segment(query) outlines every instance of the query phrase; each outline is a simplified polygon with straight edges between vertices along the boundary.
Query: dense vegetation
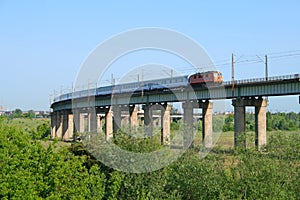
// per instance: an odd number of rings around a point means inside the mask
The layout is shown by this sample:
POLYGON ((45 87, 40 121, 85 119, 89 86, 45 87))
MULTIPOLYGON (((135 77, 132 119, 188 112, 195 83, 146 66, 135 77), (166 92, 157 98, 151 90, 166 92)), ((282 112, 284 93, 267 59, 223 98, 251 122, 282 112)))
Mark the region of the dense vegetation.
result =
MULTIPOLYGON (((7 119, 2 117, 0 121, 0 167, 1 171, 0 188, 0 199, 130 199, 299 199, 300 183, 300 137, 299 128, 292 132, 270 132, 265 152, 260 152, 254 149, 230 149, 222 150, 217 147, 203 159, 199 159, 199 146, 187 151, 176 161, 167 167, 153 172, 140 174, 120 172, 105 166, 94 158, 81 143, 67 144, 57 141, 48 141, 46 136, 49 129, 49 121, 41 120, 30 120, 24 121, 7 119)), ((131 137, 120 133, 114 142, 126 149, 148 152, 159 146, 154 138, 141 139, 137 140, 138 144, 132 141, 131 137)), ((289 124, 292 120, 299 127, 299 115, 290 114, 277 114, 271 116, 272 122, 269 127, 281 127, 285 130, 281 124, 289 124), (280 122, 284 117, 286 122, 280 122)))

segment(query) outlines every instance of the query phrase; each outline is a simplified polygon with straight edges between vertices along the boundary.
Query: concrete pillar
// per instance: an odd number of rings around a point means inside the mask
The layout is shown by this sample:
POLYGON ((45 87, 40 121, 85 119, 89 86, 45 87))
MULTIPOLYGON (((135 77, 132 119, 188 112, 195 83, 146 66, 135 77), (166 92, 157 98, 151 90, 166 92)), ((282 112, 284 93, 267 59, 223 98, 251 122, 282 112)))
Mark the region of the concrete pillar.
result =
POLYGON ((69 111, 65 111, 63 115, 63 131, 62 138, 63 140, 67 140, 73 137, 74 127, 74 121, 73 114, 69 111))
POLYGON ((62 116, 60 112, 57 112, 57 123, 56 128, 57 126, 56 133, 56 137, 61 139, 62 137, 63 122, 63 114, 62 116))
POLYGON ((97 115, 97 133, 102 133, 102 120, 100 115, 97 115))
POLYGON ((73 138, 74 128, 74 115, 70 113, 69 115, 68 113, 68 135, 67 133, 68 139, 69 139, 73 138))
POLYGON ((109 108, 106 112, 105 116, 106 132, 106 140, 109 141, 113 136, 113 118, 112 114, 113 115, 112 109, 110 106, 109 108))
POLYGON ((68 111, 64 111, 63 114, 62 123, 63 121, 62 132, 62 138, 60 139, 65 139, 67 138, 68 130, 68 111))
POLYGON ((138 116, 137 114, 138 110, 137 106, 134 106, 129 108, 130 120, 130 126, 133 127, 138 127, 138 116))
POLYGON ((212 126, 212 113, 213 103, 211 102, 207 102, 202 108, 202 142, 204 147, 207 148, 212 148, 212 131, 213 133, 212 126))
POLYGON ((152 110, 150 110, 150 104, 146 104, 143 106, 144 112, 144 121, 145 133, 149 136, 147 137, 151 137, 152 135, 153 130, 152 117, 152 110))
POLYGON ((122 116, 121 122, 121 126, 128 126, 129 124, 129 120, 130 122, 129 116, 122 116))
POLYGON ((91 109, 89 113, 88 114, 89 128, 89 132, 94 133, 98 132, 97 131, 97 117, 96 113, 94 109, 91 109))
POLYGON ((191 146, 192 148, 193 144, 193 140, 194 136, 193 129, 193 106, 191 102, 184 102, 186 103, 182 103, 182 106, 184 111, 184 115, 183 119, 185 127, 185 130, 183 138, 184 142, 184 147, 186 148, 191 146))
POLYGON ((73 112, 74 126, 74 131, 75 133, 80 132, 79 127, 80 129, 80 114, 79 110, 75 110, 74 108, 73 112))
POLYGON ((245 116, 245 104, 243 99, 238 99, 231 101, 233 102, 232 104, 234 107, 234 145, 237 146, 241 146, 246 147, 246 141, 244 137, 242 136, 245 134, 246 130, 245 121, 246 123, 245 116))
POLYGON ((171 107, 170 105, 166 105, 165 104, 164 109, 161 110, 161 144, 164 145, 170 145, 170 113, 171 107))
POLYGON ((259 105, 255 106, 255 144, 258 149, 261 149, 261 147, 267 144, 266 124, 266 107, 268 103, 267 100, 260 99, 259 105))
POLYGON ((81 133, 85 132, 85 125, 84 114, 83 113, 79 113, 79 132, 81 133))
POLYGON ((51 113, 51 139, 54 139, 56 135, 56 130, 57 120, 57 116, 56 112, 52 112, 54 113, 51 113))
POLYGON ((116 133, 117 133, 120 128, 121 128, 121 109, 120 107, 116 105, 116 106, 113 107, 113 132, 116 133))

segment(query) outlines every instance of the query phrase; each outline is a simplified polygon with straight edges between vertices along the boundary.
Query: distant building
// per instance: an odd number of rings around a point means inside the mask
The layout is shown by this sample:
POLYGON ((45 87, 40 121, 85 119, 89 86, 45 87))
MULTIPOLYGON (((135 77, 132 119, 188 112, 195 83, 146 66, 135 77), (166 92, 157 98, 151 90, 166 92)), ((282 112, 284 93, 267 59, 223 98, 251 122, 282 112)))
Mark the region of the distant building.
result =
POLYGON ((50 118, 51 116, 49 111, 35 111, 35 114, 36 118, 50 118))

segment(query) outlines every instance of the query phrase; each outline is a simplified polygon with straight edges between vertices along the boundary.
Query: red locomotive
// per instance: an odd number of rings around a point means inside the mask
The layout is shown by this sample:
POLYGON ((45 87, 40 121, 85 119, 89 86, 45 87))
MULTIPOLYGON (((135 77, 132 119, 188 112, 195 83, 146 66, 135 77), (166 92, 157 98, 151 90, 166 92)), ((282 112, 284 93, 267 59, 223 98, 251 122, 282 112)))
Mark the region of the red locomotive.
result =
POLYGON ((222 73, 218 71, 206 71, 208 72, 198 73, 194 74, 189 76, 189 84, 194 85, 192 84, 197 84, 214 83, 221 84, 222 82, 222 73))

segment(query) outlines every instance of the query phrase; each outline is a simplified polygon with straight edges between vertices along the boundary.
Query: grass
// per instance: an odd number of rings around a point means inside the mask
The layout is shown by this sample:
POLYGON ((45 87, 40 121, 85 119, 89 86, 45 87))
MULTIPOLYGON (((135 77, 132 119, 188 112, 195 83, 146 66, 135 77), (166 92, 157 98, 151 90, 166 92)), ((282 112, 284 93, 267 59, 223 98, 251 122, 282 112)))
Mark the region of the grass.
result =
MULTIPOLYGON (((2 122, 12 126, 15 126, 20 128, 27 132, 34 131, 36 131, 38 126, 44 123, 46 123, 50 124, 50 119, 41 118, 35 119, 36 118, 31 119, 25 118, 15 118, 13 119, 7 119, 2 122)), ((58 140, 56 144, 56 146, 57 150, 66 147, 68 147, 72 144, 70 143, 63 142, 58 140)), ((41 144, 46 148, 52 143, 55 141, 47 140, 40 140, 41 144)))
MULTIPOLYGON (((69 147, 71 146, 71 143, 69 142, 57 141, 56 143, 56 147, 55 145, 57 151, 62 148, 69 147)), ((54 141, 49 140, 45 141, 41 140, 41 143, 44 148, 48 148, 50 144, 54 143, 54 141)))
MULTIPOLYGON (((219 138, 214 138, 217 140, 215 146, 222 149, 229 149, 234 147, 234 132, 232 131, 227 132, 216 133, 214 134, 219 134, 219 138)), ((298 134, 300 133, 300 131, 283 131, 277 130, 279 131, 267 131, 267 141, 268 143, 269 138, 273 135, 283 134, 288 136, 298 134)), ((247 132, 246 133, 246 146, 250 148, 253 147, 255 147, 255 132, 251 131, 247 132)), ((195 135, 195 141, 194 143, 197 147, 197 145, 201 145, 202 141, 202 133, 201 131, 197 131, 195 135)))
POLYGON ((225 148, 229 148, 234 146, 234 132, 222 132, 220 135, 220 136, 217 142, 216 141, 216 146, 225 147, 225 148))
POLYGON ((8 119, 3 122, 6 123, 10 125, 14 125, 21 128, 26 131, 31 130, 36 130, 38 126, 44 123, 50 123, 50 119, 37 119, 19 118, 16 118, 12 119, 8 119))

